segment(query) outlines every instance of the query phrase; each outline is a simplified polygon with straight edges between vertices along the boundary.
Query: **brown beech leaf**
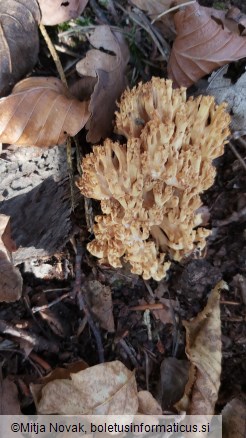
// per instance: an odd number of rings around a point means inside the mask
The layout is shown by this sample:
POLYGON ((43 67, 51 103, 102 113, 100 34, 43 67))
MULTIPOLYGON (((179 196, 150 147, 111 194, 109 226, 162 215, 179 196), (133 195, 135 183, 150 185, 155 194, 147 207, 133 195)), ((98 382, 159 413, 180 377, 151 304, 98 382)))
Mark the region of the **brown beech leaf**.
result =
POLYGON ((83 128, 89 116, 88 109, 88 102, 81 102, 73 97, 59 79, 50 77, 47 78, 43 77, 37 78, 31 77, 18 83, 14 88, 11 95, 0 99, 0 142, 4 143, 20 145, 47 146, 47 147, 61 144, 66 140, 67 136, 74 136, 83 128))
POLYGON ((241 12, 237 7, 233 6, 226 10, 219 10, 214 8, 210 8, 204 7, 205 11, 207 11, 214 20, 224 28, 228 29, 229 31, 237 33, 237 34, 242 36, 246 35, 246 15, 241 12))
POLYGON ((45 25, 55 25, 71 19, 75 19, 82 13, 88 2, 88 0, 69 0, 65 1, 61 0, 38 0, 42 16, 41 22, 45 25))
POLYGON ((12 302, 17 300, 21 297, 22 291, 22 277, 19 271, 12 263, 11 257, 11 253, 15 248, 14 242, 11 240, 10 233, 10 227, 9 223, 10 217, 2 214, 0 214, 0 301, 12 302))
POLYGON ((86 125, 88 130, 87 141, 94 143, 110 134, 112 130, 112 121, 116 107, 116 103, 126 86, 125 70, 129 57, 129 51, 122 35, 117 32, 113 33, 108 26, 103 25, 97 27, 89 37, 89 41, 95 49, 88 51, 85 58, 78 62, 76 66, 79 75, 86 77, 92 77, 97 78, 97 82, 92 93, 89 108, 91 113, 91 117, 86 125), (114 53, 115 56, 99 50, 100 48, 114 53))
POLYGON ((39 48, 38 24, 40 20, 40 12, 38 4, 36 0, 5 0, 0 2, 0 51, 1 55, 0 70, 0 96, 4 96, 10 91, 14 84, 30 71, 34 66, 37 61, 39 48))
POLYGON ((70 379, 64 379, 54 380, 46 384, 41 391, 41 396, 37 404, 37 411, 41 414, 53 414, 76 415, 84 414, 103 415, 107 414, 112 415, 117 414, 121 415, 128 414, 136 414, 138 410, 138 401, 137 386, 134 373, 126 368, 120 361, 111 362, 100 364, 70 375, 70 379))
POLYGON ((222 353, 221 334, 220 305, 220 290, 227 287, 226 283, 221 281, 210 293, 206 307, 193 319, 189 321, 183 322, 186 329, 186 353, 191 363, 189 380, 186 386, 184 396, 175 406, 180 410, 184 410, 190 415, 214 415, 214 407, 217 400, 220 381, 222 353))
POLYGON ((177 35, 173 45, 168 65, 168 72, 169 78, 173 79, 174 83, 179 86, 184 86, 188 87, 205 75, 217 68, 223 65, 237 60, 246 56, 246 38, 239 36, 224 29, 211 18, 208 12, 197 3, 188 6, 174 15, 174 18, 177 35))
POLYGON ((222 412, 223 434, 223 438, 245 438, 246 434, 246 403, 242 400, 238 398, 234 398, 228 403, 227 403, 222 412))

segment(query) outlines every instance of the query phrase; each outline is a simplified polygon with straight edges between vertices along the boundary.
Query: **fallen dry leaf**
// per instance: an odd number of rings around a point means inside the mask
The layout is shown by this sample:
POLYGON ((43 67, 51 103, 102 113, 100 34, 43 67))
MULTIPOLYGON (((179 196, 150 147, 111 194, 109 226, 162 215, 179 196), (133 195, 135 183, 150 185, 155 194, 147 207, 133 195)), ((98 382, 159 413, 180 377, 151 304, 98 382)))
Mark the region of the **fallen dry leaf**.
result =
POLYGON ((14 382, 11 381, 9 377, 6 377, 0 384, 0 415, 21 415, 20 404, 18 398, 18 391, 16 386, 14 382))
POLYGON ((22 277, 19 271, 12 263, 11 257, 11 253, 15 248, 14 244, 11 239, 10 234, 10 227, 9 223, 10 217, 0 214, 0 301, 11 302, 18 300, 21 296, 22 292, 22 283, 23 285, 22 277))
POLYGON ((227 403, 222 412, 223 434, 223 438, 245 438, 246 434, 246 404, 242 399, 235 398, 228 403, 227 403))
POLYGON ((107 414, 111 415, 118 414, 122 415, 127 414, 136 414, 138 410, 138 401, 137 386, 134 373, 126 368, 122 363, 117 361, 97 365, 74 374, 70 374, 70 379, 61 379, 52 381, 46 384, 41 390, 41 396, 37 404, 37 411, 41 414, 53 414, 76 415, 84 414, 103 415, 107 414))
POLYGON ((187 7, 175 14, 174 18, 177 35, 173 45, 168 65, 168 76, 173 80, 176 85, 189 87, 201 78, 215 69, 223 65, 242 58, 246 56, 246 39, 242 37, 225 30, 211 18, 208 12, 197 3, 187 6, 187 7))
POLYGON ((87 368, 88 368, 88 364, 82 360, 77 362, 68 364, 67 368, 62 368, 58 367, 53 370, 47 375, 38 380, 38 383, 32 384, 30 386, 30 390, 32 394, 34 401, 37 407, 42 395, 42 389, 47 383, 58 380, 63 379, 70 379, 71 374, 79 372, 87 368))
POLYGON ((113 314, 112 293, 110 287, 106 286, 95 280, 87 282, 89 283, 86 286, 86 294, 90 303, 90 307, 92 311, 98 319, 100 323, 101 327, 109 332, 115 332, 113 314))
POLYGON ((231 114, 231 128, 233 131, 242 130, 246 130, 246 72, 239 78, 235 84, 232 84, 231 80, 225 76, 229 67, 227 67, 219 72, 212 73, 211 77, 209 79, 210 84, 208 85, 207 92, 215 96, 217 103, 220 103, 226 101, 228 105, 228 109, 231 114))
POLYGON ((186 360, 180 360, 174 357, 167 357, 162 361, 160 369, 160 379, 157 388, 157 399, 161 405, 163 410, 167 410, 172 408, 175 403, 181 398, 184 392, 185 386, 188 380, 189 374, 189 362, 186 360))
POLYGON ((138 394, 138 399, 139 405, 138 410, 138 414, 151 415, 162 415, 162 408, 149 391, 139 391, 138 394))
POLYGON ((10 91, 14 84, 33 68, 37 61, 39 48, 38 25, 40 18, 40 11, 36 0, 29 0, 27 3, 26 0, 6 0, 0 2, 0 50, 1 54, 0 73, 0 96, 4 96, 10 91))
POLYGON ((74 136, 83 128, 89 117, 87 102, 81 102, 74 98, 59 79, 50 77, 46 78, 31 77, 20 82, 15 86, 10 96, 0 99, 0 142, 4 143, 20 145, 51 146, 58 144, 62 144, 66 139, 68 135, 74 136))
POLYGON ((223 10, 212 8, 204 8, 210 15, 214 20, 224 28, 239 35, 244 36, 246 33, 246 15, 241 12, 237 7, 233 6, 227 10, 223 10))
POLYGON ((97 26, 92 34, 88 38, 94 49, 88 51, 85 58, 78 62, 76 66, 79 75, 84 76, 86 81, 88 76, 97 78, 97 82, 92 93, 89 108, 91 116, 86 126, 88 130, 87 139, 90 142, 95 143, 102 138, 106 138, 112 130, 112 121, 114 116, 114 112, 116 108, 116 102, 122 93, 126 86, 125 70, 129 57, 129 51, 122 35, 117 32, 113 33, 107 25, 97 26), (115 56, 99 50, 101 48, 105 51, 113 52, 115 56))
POLYGON ((186 386, 185 392, 183 397, 175 406, 180 410, 184 410, 190 415, 214 415, 214 407, 217 400, 220 384, 221 362, 222 357, 220 309, 220 290, 227 287, 226 283, 221 281, 210 293, 206 307, 195 318, 190 321, 183 322, 186 329, 186 353, 191 363, 189 380, 186 386))
POLYGON ((58 0, 38 0, 42 16, 42 20, 41 20, 44 25, 55 25, 71 19, 75 19, 82 13, 86 6, 89 0, 70 0, 66 1, 58 0))

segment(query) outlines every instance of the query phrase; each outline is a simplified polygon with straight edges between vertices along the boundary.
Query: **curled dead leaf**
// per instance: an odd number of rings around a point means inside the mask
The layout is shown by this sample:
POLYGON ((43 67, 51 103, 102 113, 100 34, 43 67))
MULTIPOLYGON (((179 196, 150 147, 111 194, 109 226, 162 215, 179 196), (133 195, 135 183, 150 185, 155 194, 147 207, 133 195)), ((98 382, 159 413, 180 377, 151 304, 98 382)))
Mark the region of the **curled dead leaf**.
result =
POLYGON ((178 410, 184 410, 190 415, 214 415, 214 407, 217 400, 220 384, 221 362, 222 358, 221 333, 220 308, 220 290, 227 287, 226 283, 221 281, 210 293, 206 307, 195 318, 190 321, 183 322, 186 329, 186 353, 191 363, 189 380, 186 386, 184 396, 176 405, 178 410))
POLYGON ((82 414, 105 415, 105 414, 112 415, 117 414, 121 415, 128 414, 136 414, 138 410, 138 401, 137 386, 134 373, 126 368, 122 363, 118 361, 100 364, 70 375, 70 379, 65 379, 53 380, 42 387, 40 396, 35 398, 39 400, 37 403, 37 411, 41 414, 51 414, 78 415, 82 414))
POLYGON ((50 77, 46 78, 31 77, 20 82, 14 87, 11 95, 0 99, 0 142, 4 143, 20 145, 46 146, 47 147, 63 143, 68 136, 74 136, 83 128, 89 117, 88 106, 88 102, 81 102, 73 97, 59 79, 50 77))
POLYGON ((97 27, 89 37, 89 41, 95 49, 89 50, 86 55, 86 57, 77 63, 76 68, 80 76, 85 77, 80 81, 88 80, 88 77, 98 78, 92 94, 89 106, 91 117, 85 126, 88 130, 87 139, 90 142, 95 143, 102 138, 106 138, 112 130, 112 121, 114 116, 114 112, 116 108, 116 103, 126 86, 125 70, 129 57, 129 51, 122 35, 118 32, 112 32, 109 26, 103 25, 97 27), (106 51, 114 52, 115 56, 104 52, 106 51), (104 51, 99 50, 101 47, 104 51))
POLYGON ((15 248, 14 242, 11 240, 10 233, 10 227, 9 223, 10 217, 2 214, 0 214, 0 301, 11 302, 18 300, 21 296, 22 292, 22 277, 19 271, 12 263, 11 257, 11 253, 15 248))
POLYGON ((61 0, 38 0, 40 8, 42 15, 42 20, 41 20, 44 25, 55 25, 71 19, 75 19, 82 13, 86 6, 89 0, 70 0, 62 2, 61 0))
POLYGON ((1 53, 0 74, 0 96, 4 96, 10 91, 14 84, 33 68, 37 61, 39 48, 38 25, 40 18, 40 12, 38 4, 36 0, 29 0, 27 3, 26 0, 5 0, 0 3, 0 49, 1 53))
POLYGON ((188 6, 174 15, 174 18, 177 35, 173 45, 168 65, 168 72, 169 78, 173 79, 174 83, 179 86, 184 86, 188 87, 204 76, 220 66, 242 58, 246 56, 246 39, 224 29, 211 18, 209 13, 197 3, 188 6))

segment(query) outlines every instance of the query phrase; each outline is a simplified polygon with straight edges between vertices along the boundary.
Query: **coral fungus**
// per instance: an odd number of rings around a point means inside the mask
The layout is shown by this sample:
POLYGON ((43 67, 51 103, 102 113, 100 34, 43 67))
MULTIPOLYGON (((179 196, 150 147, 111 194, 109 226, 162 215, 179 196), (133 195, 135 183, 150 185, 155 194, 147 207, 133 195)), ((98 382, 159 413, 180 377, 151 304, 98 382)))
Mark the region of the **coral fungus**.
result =
POLYGON ((82 161, 83 175, 78 182, 78 186, 84 195, 101 201, 102 215, 97 216, 94 228, 95 239, 87 245, 91 253, 114 267, 121 267, 123 259, 130 263, 132 272, 141 275, 146 279, 153 278, 158 281, 164 278, 170 265, 170 259, 178 261, 196 249, 200 250, 204 248, 209 231, 201 227, 201 216, 197 211, 202 204, 199 194, 210 187, 214 183, 215 171, 211 161, 223 153, 223 147, 229 134, 230 116, 225 110, 226 104, 216 105, 212 96, 202 96, 186 99, 186 88, 172 89, 172 81, 153 77, 149 83, 141 84, 123 94, 116 117, 116 132, 125 136, 128 141, 123 145, 107 139, 102 146, 94 146, 92 153, 87 155, 82 161))

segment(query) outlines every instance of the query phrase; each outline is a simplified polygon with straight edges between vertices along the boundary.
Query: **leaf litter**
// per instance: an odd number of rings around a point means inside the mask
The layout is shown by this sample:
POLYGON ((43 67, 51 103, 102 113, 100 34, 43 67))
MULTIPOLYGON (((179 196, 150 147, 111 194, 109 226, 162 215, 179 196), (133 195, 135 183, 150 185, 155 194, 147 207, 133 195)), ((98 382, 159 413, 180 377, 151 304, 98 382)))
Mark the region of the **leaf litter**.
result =
MULTIPOLYGON (((90 382, 97 378, 96 371, 106 369, 109 381, 108 389, 112 389, 113 398, 115 397, 114 388, 109 385, 116 380, 115 376, 121 369, 125 376, 127 388, 128 382, 134 374, 131 370, 133 362, 137 367, 136 372, 138 379, 138 388, 143 389, 150 386, 152 394, 155 394, 153 381, 158 375, 163 358, 170 359, 176 359, 171 357, 175 353, 178 357, 178 364, 185 369, 187 364, 183 349, 185 340, 184 331, 178 317, 182 315, 183 317, 191 312, 198 315, 195 319, 185 324, 187 340, 186 350, 190 363, 190 378, 185 388, 185 377, 179 391, 184 392, 183 405, 188 412, 195 412, 195 409, 210 413, 214 411, 214 406, 218 396, 218 389, 220 382, 220 371, 218 366, 216 370, 216 375, 209 374, 214 380, 215 385, 212 389, 211 379, 206 380, 204 369, 206 368, 208 352, 217 365, 220 363, 221 354, 220 333, 221 322, 218 311, 219 298, 217 292, 213 291, 205 307, 206 295, 209 291, 206 285, 199 290, 199 281, 196 281, 194 290, 198 290, 199 301, 191 289, 187 297, 182 295, 182 290, 174 286, 173 278, 185 272, 190 275, 188 268, 190 264, 189 260, 182 266, 173 268, 171 278, 167 280, 167 289, 163 290, 163 295, 156 293, 155 295, 151 293, 151 287, 155 288, 155 284, 149 285, 147 298, 145 288, 141 282, 141 279, 135 278, 134 282, 126 278, 129 274, 125 268, 118 272, 113 285, 108 290, 107 271, 107 266, 97 267, 87 255, 82 262, 85 270, 82 274, 82 283, 89 269, 94 273, 91 277, 96 290, 96 295, 98 299, 94 305, 94 313, 97 317, 102 331, 106 330, 108 336, 104 340, 105 349, 111 353, 107 356, 111 361, 113 357, 119 358, 128 366, 126 367, 119 360, 114 368, 115 362, 109 362, 104 364, 93 366, 95 362, 95 348, 90 335, 86 327, 80 336, 67 340, 65 332, 56 335, 69 344, 64 348, 59 340, 57 341, 61 348, 60 352, 55 362, 63 364, 68 359, 69 361, 79 357, 89 357, 90 367, 78 372, 74 371, 73 375, 78 374, 78 380, 83 381, 82 373, 89 372, 90 382), (142 326, 142 317, 138 318, 138 311, 127 313, 128 307, 137 306, 141 299, 146 298, 145 302, 150 303, 150 295, 154 305, 157 303, 167 306, 169 301, 175 307, 169 296, 171 290, 171 298, 177 302, 177 295, 180 302, 173 315, 168 315, 168 313, 158 320, 154 318, 150 320, 149 330, 151 331, 152 341, 147 338, 147 328, 142 326), (113 320, 107 325, 105 315, 111 315, 114 309, 114 316, 116 333, 109 333, 113 320), (104 301, 100 302, 98 290, 107 291, 108 305, 104 307, 104 301), (210 323, 216 334, 214 338, 210 336, 208 327, 210 323), (208 399, 206 390, 211 392, 212 397, 208 399), (111 289, 113 294, 113 299, 111 304, 111 289), (205 348, 201 350, 203 339, 205 348), (211 306, 212 301, 216 306, 211 306), (158 348, 161 344, 163 349, 158 348), (115 349, 111 349, 113 344, 115 349)), ((98 139, 108 134, 112 128, 113 114, 114 110, 107 112, 107 117, 101 109, 105 109, 105 103, 112 102, 108 105, 110 111, 114 106, 121 92, 112 80, 112 72, 120 77, 119 83, 126 85, 125 78, 125 73, 128 56, 125 56, 115 34, 111 30, 110 46, 105 44, 102 51, 98 41, 93 45, 93 39, 89 40, 95 48, 96 55, 89 63, 88 72, 84 71, 82 80, 92 80, 87 97, 91 105, 90 109, 91 117, 87 124, 89 128, 88 137, 93 135, 98 139), (93 130, 93 118, 98 121, 97 129, 93 130), (101 65, 96 65, 97 58, 101 65), (106 83, 106 93, 103 87, 106 83), (96 112, 100 106, 100 113, 96 112), (94 91, 99 88, 98 94, 94 91), (111 45, 113 40, 115 46, 111 45), (102 81, 106 77, 106 82, 102 81), (102 53, 99 57, 98 52, 102 53)), ((69 409, 73 410, 76 400, 77 390, 73 385, 74 380, 69 373, 61 379, 51 377, 51 381, 42 384, 41 395, 46 397, 43 407, 55 412, 64 407, 56 405, 57 401, 52 399, 52 383, 56 390, 63 397, 65 388, 69 387, 71 394, 71 401, 69 409)), ((136 411, 136 406, 141 413, 159 413, 161 408, 158 403, 148 391, 137 391, 136 380, 133 386, 135 390, 133 399, 135 404, 128 406, 131 413, 136 411)), ((242 172, 240 168, 235 175, 232 168, 226 167, 227 177, 226 184, 240 185, 243 180, 242 172), (231 176, 234 182, 229 181, 231 176)), ((72 297, 67 296, 64 302, 65 306, 72 307, 74 314, 74 329, 76 334, 76 322, 81 323, 80 315, 72 297)), ((243 254, 232 252, 232 261, 230 267, 236 275, 237 271, 235 267, 234 258, 238 257, 241 275, 244 279, 245 269, 243 263, 243 254)), ((241 318, 240 312, 233 311, 234 307, 226 307, 226 311, 222 307, 222 326, 224 330, 223 318, 241 318)), ((208 257, 214 266, 219 266, 224 256, 216 253, 212 257, 211 252, 213 244, 208 247, 208 257)), ((243 35, 243 17, 235 19, 235 35, 243 35), (241 20, 240 24, 236 22, 241 20)), ((93 402, 94 394, 88 394, 84 406, 93 409, 101 408, 100 401, 96 408, 93 402)), ((160 400, 165 407, 173 404, 176 400, 170 401, 164 390, 160 400)), ((220 29, 226 31, 228 16, 221 16, 220 29)), ((163 383, 167 384, 169 378, 172 383, 171 375, 177 365, 170 364, 170 377, 166 376, 163 383)), ((152 75, 152 67, 147 64, 141 74, 152 75)), ((54 139, 47 136, 47 146, 51 146, 54 139)), ((32 283, 31 290, 41 287, 35 281, 32 283)), ((244 341, 239 329, 234 336, 241 336, 240 342, 244 341)), ((56 292, 52 292, 54 299, 53 305, 56 305, 56 292)), ((44 352, 46 359, 50 360, 49 352, 44 352)), ((134 62, 131 54, 130 65, 133 68, 134 62)), ((62 93, 66 96, 70 93, 64 89, 62 93)), ((213 213, 209 216, 213 227, 213 213)), ((120 410, 122 401, 118 399, 117 401, 120 410)), ((46 302, 48 307, 52 302, 49 298, 46 302)), ((223 161, 219 161, 228 165, 227 157, 223 161)), ((230 162, 237 167, 235 159, 230 162)), ((221 244, 221 252, 226 247, 221 244)), ((234 348, 238 348, 237 338, 234 348)), ((39 358, 35 356, 36 360, 42 362, 39 358)), ((241 300, 235 295, 234 299, 241 300)), ((223 302, 230 302, 229 298, 223 302)), ((165 27, 164 20, 161 24, 165 27)), ((118 11, 116 4, 116 16, 118 11)), ((67 263, 73 264, 73 260, 67 263)), ((28 320, 25 314, 23 318, 28 320)), ((49 330, 49 336, 53 336, 49 330)), ((222 177, 219 172, 218 178, 222 177)), ((40 398, 37 403, 39 407, 40 398)), ((172 390, 175 392, 175 385, 172 390)), ((240 92, 237 88, 236 93, 240 92)), ((209 276, 209 268, 207 272, 209 276)))

